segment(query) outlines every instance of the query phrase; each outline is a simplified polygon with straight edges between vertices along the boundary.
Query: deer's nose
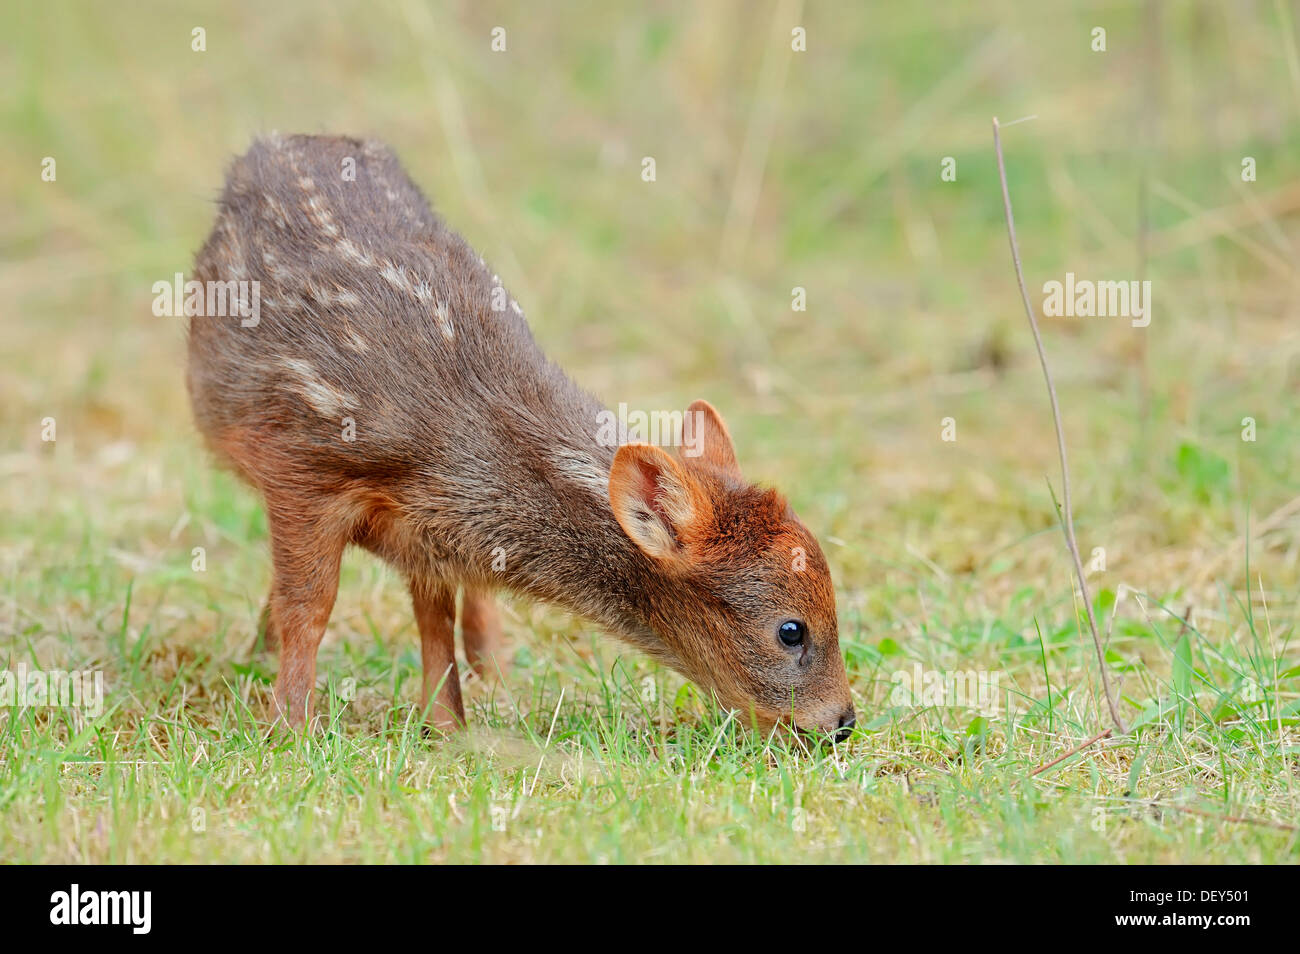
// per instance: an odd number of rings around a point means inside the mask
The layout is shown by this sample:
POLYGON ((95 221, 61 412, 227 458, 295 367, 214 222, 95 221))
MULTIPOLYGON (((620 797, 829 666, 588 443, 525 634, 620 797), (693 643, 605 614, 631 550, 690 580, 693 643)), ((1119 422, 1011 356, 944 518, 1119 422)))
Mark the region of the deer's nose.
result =
POLYGON ((834 736, 837 741, 842 742, 848 739, 856 723, 855 712, 851 706, 841 716, 838 723, 838 728, 834 736))

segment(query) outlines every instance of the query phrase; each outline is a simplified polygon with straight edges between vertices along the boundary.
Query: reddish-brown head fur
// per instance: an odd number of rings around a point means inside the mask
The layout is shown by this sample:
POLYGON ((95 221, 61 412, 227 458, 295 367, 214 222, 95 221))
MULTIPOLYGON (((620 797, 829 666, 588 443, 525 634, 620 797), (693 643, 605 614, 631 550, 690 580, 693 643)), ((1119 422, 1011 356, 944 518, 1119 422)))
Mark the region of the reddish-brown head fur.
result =
POLYGON ((623 531, 658 570, 661 598, 651 603, 646 621, 687 677, 713 690, 723 704, 754 715, 760 725, 791 724, 803 730, 837 732, 854 721, 846 671, 839 651, 834 589, 826 562, 816 541, 777 492, 747 484, 739 473, 731 439, 717 411, 705 401, 697 401, 688 409, 687 420, 700 421, 702 453, 695 457, 673 454, 650 444, 626 444, 617 450, 609 477, 610 504, 623 531), (782 640, 780 629, 791 622, 803 638, 793 646, 782 640))

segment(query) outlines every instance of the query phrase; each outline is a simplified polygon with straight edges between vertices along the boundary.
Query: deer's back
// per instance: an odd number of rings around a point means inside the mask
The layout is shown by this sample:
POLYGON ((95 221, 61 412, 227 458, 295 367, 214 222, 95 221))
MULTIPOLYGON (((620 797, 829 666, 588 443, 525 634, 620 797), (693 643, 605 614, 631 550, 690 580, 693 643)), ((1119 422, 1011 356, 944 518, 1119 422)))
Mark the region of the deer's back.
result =
POLYGON ((212 446, 261 486, 271 479, 262 471, 311 466, 331 478, 354 480, 419 471, 440 484, 510 478, 522 455, 577 438, 565 423, 589 418, 595 405, 539 353, 516 302, 466 243, 442 223, 386 147, 341 137, 275 137, 256 142, 229 172, 215 228, 196 260, 196 280, 259 282, 259 320, 205 316, 190 319, 189 384, 197 422, 212 446))

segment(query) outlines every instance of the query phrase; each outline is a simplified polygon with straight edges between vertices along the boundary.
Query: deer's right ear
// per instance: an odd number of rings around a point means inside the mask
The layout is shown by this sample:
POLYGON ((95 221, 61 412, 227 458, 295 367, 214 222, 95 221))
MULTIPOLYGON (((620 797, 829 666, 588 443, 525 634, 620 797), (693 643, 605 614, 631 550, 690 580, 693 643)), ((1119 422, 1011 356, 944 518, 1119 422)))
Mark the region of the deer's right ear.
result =
POLYGON ((618 448, 610 471, 609 492, 613 512, 624 532, 644 553, 658 560, 680 559, 683 555, 682 541, 687 529, 700 517, 698 500, 681 465, 659 447, 647 444, 626 444, 618 448))
POLYGON ((741 478, 731 437, 719 412, 707 401, 700 399, 695 401, 688 407, 683 428, 683 437, 685 444, 684 457, 701 457, 703 461, 736 479, 741 478))

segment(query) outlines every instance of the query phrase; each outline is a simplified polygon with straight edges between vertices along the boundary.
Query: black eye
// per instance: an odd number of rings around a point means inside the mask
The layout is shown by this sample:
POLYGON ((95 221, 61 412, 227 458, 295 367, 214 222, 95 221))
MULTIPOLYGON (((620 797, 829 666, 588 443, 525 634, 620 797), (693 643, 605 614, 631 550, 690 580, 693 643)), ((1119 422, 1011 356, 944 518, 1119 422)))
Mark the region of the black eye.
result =
POLYGON ((788 647, 796 647, 803 643, 807 635, 807 626, 800 620, 788 620, 780 625, 778 632, 781 642, 788 647))

